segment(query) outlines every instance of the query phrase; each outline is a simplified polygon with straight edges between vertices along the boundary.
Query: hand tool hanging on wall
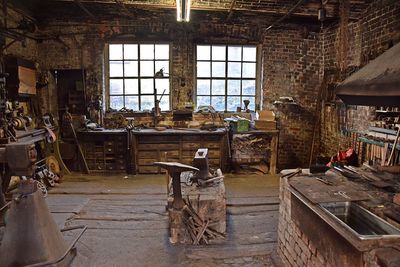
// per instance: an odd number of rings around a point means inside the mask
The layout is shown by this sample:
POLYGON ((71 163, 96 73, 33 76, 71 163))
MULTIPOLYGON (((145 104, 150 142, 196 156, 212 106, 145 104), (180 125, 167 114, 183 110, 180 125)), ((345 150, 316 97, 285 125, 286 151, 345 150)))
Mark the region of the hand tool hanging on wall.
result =
POLYGON ((394 151, 395 153, 398 142, 400 134, 400 127, 397 132, 397 134, 394 142, 392 148, 387 164, 386 164, 387 166, 392 165, 392 159, 394 163, 394 161, 395 161, 393 157, 394 155, 394 151))
POLYGON ((81 147, 78 140, 75 129, 74 128, 72 122, 72 116, 67 110, 64 114, 64 120, 68 123, 69 123, 74 139, 75 142, 78 148, 79 154, 82 160, 84 166, 84 170, 86 174, 89 174, 90 172, 85 158, 81 147))

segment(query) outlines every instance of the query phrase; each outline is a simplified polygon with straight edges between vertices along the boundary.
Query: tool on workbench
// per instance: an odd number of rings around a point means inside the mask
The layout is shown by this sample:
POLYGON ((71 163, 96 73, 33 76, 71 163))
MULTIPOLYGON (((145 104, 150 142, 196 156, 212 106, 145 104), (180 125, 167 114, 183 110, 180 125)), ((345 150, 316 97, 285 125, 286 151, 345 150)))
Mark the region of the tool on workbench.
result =
POLYGON ((324 173, 331 168, 327 166, 322 164, 314 164, 310 166, 310 173, 324 173))
POLYGON ((315 177, 316 180, 320 181, 325 184, 330 185, 335 185, 333 183, 324 178, 320 177, 315 177))
POLYGON ((285 178, 288 179, 297 175, 297 174, 301 174, 302 173, 302 169, 300 168, 295 169, 293 172, 292 172, 285 174, 282 175, 281 178, 285 178))
POLYGON ((334 193, 335 196, 339 196, 343 197, 347 199, 351 199, 352 198, 348 196, 345 191, 336 191, 338 192, 334 192, 334 193))

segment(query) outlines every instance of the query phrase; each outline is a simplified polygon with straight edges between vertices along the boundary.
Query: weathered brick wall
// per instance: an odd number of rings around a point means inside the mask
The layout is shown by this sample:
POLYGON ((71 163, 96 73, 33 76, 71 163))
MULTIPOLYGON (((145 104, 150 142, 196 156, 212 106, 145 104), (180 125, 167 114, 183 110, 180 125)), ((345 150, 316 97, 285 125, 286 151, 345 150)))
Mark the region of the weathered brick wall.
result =
POLYGON ((268 31, 265 35, 263 45, 263 83, 262 87, 264 103, 264 108, 275 110, 280 123, 279 152, 279 168, 288 168, 296 166, 307 166, 312 140, 314 126, 318 93, 322 77, 322 70, 320 50, 320 41, 317 34, 305 34, 300 30, 280 30, 268 31), (279 99, 282 96, 289 96, 294 98, 298 105, 273 105, 274 101, 279 99))
MULTIPOLYGON (((177 25, 167 17, 156 21, 152 19, 142 19, 138 22, 128 21, 113 24, 108 28, 102 28, 91 26, 56 26, 60 23, 56 21, 48 26, 46 30, 49 34, 60 35, 61 40, 49 40, 39 44, 39 52, 38 61, 48 69, 86 68, 87 74, 87 96, 103 94, 106 86, 103 79, 104 69, 104 48, 107 41, 126 36, 131 40, 144 40, 167 41, 171 40, 172 107, 175 108, 184 103, 192 100, 194 93, 194 75, 195 71, 194 60, 195 47, 197 43, 256 44, 262 42, 263 46, 263 90, 264 108, 275 109, 281 121, 280 127, 282 131, 280 145, 280 153, 278 161, 280 168, 292 167, 306 164, 310 147, 316 102, 315 97, 320 81, 320 60, 319 53, 320 43, 316 35, 303 36, 302 27, 279 29, 262 34, 262 27, 243 23, 225 24, 221 19, 217 18, 190 26, 177 25), (280 96, 294 96, 300 105, 294 110, 277 109, 271 103, 280 96), (73 35, 68 33, 81 32, 85 34, 73 35), (132 27, 126 27, 121 25, 132 25, 132 27)), ((252 23, 258 23, 256 18, 252 23)))
MULTIPOLYGON (((347 68, 341 71, 338 62, 338 52, 340 48, 338 25, 325 30, 323 35, 324 67, 327 83, 332 87, 369 62, 400 41, 400 2, 395 0, 379 0, 373 2, 365 11, 361 19, 348 25, 348 31, 347 68)), ((347 128, 362 131, 366 130, 374 117, 374 107, 365 107, 361 106, 348 108, 347 111, 343 111, 344 106, 333 101, 329 101, 322 109, 321 140, 321 148, 320 153, 328 155, 332 155, 339 149, 345 149, 347 142, 346 137, 339 130, 345 128, 344 122, 340 123, 338 115, 340 111, 347 112, 347 128)))

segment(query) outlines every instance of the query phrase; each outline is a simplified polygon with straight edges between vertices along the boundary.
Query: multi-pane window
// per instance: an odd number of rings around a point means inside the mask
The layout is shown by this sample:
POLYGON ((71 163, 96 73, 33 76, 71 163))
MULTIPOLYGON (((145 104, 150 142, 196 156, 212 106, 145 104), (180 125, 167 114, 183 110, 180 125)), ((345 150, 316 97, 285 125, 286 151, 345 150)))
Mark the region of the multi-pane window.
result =
POLYGON ((237 46, 215 45, 197 45, 197 80, 196 100, 197 107, 205 105, 212 105, 217 111, 236 111, 238 106, 244 108, 243 100, 250 100, 249 109, 255 110, 256 90, 256 67, 257 51, 256 46, 237 46))
POLYGON ((124 107, 128 109, 139 110, 151 110, 154 106, 155 100, 160 98, 165 89, 165 92, 160 103, 161 110, 170 110, 170 83, 168 75, 169 71, 169 51, 170 49, 168 44, 109 44, 109 104, 110 108, 119 110, 124 107), (164 75, 154 75, 162 69, 164 75))

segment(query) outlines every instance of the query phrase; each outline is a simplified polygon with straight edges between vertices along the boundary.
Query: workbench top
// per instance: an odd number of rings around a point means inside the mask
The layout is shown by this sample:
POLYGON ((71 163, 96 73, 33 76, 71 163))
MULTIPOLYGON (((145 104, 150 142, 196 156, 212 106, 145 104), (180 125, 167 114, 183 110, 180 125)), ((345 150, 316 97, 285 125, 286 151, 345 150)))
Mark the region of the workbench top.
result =
POLYGON ((152 129, 146 129, 134 130, 131 132, 135 135, 217 135, 222 135, 226 134, 227 130, 224 128, 218 128, 218 129, 214 131, 202 130, 194 128, 189 128, 187 129, 181 128, 179 129, 169 129, 158 131, 160 130, 152 129))
MULTIPOLYGON (((133 130, 132 133, 138 135, 142 134, 146 135, 150 135, 155 134, 153 135, 168 134, 168 135, 175 134, 189 134, 187 135, 194 134, 224 134, 228 131, 224 128, 219 128, 214 131, 203 130, 195 128, 191 128, 185 129, 183 128, 175 129, 157 130, 153 128, 149 128, 145 129, 133 130)), ((104 129, 100 131, 96 131, 84 129, 80 129, 76 132, 83 134, 95 134, 99 135, 104 134, 119 134, 128 132, 123 128, 119 129, 104 129)), ((244 132, 236 132, 232 134, 276 134, 280 132, 277 130, 251 130, 244 132)))
POLYGON ((122 129, 105 129, 96 131, 92 130, 82 129, 77 130, 78 135, 79 134, 90 135, 96 135, 113 134, 120 134, 128 132, 126 131, 128 130, 124 129, 120 128, 122 129))
POLYGON ((235 132, 232 134, 278 134, 279 132, 279 130, 248 130, 250 131, 239 132, 235 132))

